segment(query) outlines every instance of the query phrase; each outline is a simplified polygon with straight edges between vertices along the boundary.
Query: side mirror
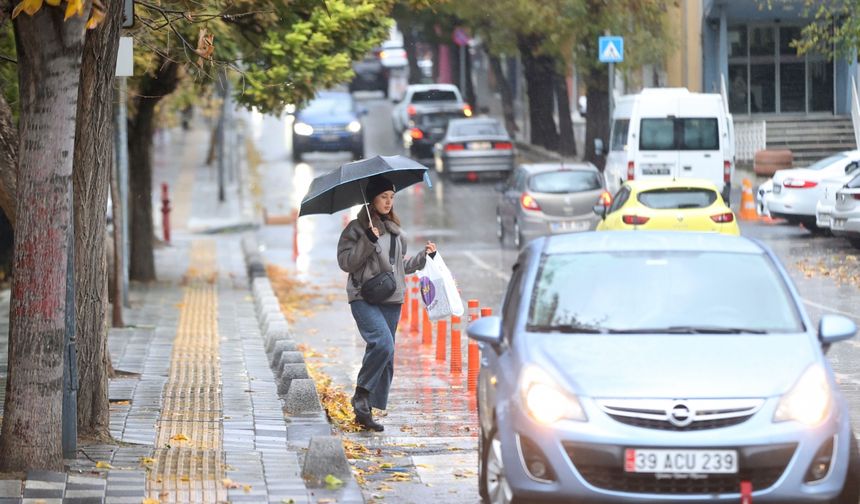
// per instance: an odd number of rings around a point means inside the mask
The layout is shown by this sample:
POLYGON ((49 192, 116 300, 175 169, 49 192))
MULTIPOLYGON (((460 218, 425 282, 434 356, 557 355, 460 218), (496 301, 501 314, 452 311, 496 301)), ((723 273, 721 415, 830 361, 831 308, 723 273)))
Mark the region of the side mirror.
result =
POLYGON ((597 215, 602 219, 605 219, 607 210, 607 206, 599 204, 593 206, 593 212, 597 215))
POLYGON ((468 337, 473 339, 479 342, 486 343, 495 348, 498 348, 502 341, 501 318, 497 316, 482 317, 468 325, 467 331, 468 337))
POLYGON ((604 144, 602 139, 597 138, 594 141, 595 156, 603 156, 604 154, 604 144))
POLYGON ((841 315, 825 314, 820 320, 818 328, 818 337, 822 344, 826 346, 834 343, 852 338, 857 333, 857 325, 850 319, 841 315))

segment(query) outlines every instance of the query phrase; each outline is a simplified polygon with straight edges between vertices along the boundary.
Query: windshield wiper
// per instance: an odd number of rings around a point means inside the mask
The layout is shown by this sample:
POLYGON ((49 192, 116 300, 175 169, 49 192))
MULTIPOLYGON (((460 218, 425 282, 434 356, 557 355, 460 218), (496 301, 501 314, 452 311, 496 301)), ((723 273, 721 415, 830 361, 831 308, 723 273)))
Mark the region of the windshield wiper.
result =
POLYGON ((528 325, 526 329, 531 332, 552 332, 571 333, 594 334, 603 334, 607 332, 605 329, 576 325, 528 325))
POLYGON ((662 333, 675 334, 767 334, 766 330, 748 328, 744 328, 717 326, 668 326, 670 327, 652 328, 618 329, 608 329, 609 334, 658 334, 662 333))

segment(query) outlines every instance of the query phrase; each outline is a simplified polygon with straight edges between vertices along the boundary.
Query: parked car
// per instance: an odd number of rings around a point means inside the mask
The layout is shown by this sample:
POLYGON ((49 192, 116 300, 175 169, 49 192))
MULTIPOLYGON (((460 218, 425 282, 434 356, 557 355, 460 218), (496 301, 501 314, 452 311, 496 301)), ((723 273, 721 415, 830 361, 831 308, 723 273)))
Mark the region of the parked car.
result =
POLYGON ((836 194, 836 203, 832 213, 832 221, 831 229, 834 235, 846 237, 856 248, 860 248, 860 174, 858 174, 841 189, 836 194))
POLYGON ((618 98, 614 110, 605 173, 609 190, 614 193, 624 181, 660 177, 693 178, 708 179, 717 185, 724 200, 729 203, 735 155, 733 122, 720 93, 692 93, 684 88, 649 88, 636 95, 628 95, 618 98))
POLYGON ((366 114, 366 110, 359 108, 348 92, 325 91, 319 93, 306 107, 296 112, 292 135, 293 145, 292 157, 294 161, 301 161, 303 153, 315 151, 350 151, 354 159, 364 158, 363 128, 360 117, 366 114))
POLYGON ((853 185, 860 184, 860 173, 856 170, 849 174, 823 180, 820 183, 820 197, 816 204, 816 225, 822 229, 830 229, 832 222, 832 213, 836 204, 837 194, 840 189, 853 185))
POLYGON ((384 97, 388 98, 389 82, 389 70, 382 62, 378 52, 374 52, 366 56, 361 60, 354 62, 352 66, 355 75, 348 87, 350 93, 357 91, 381 91, 384 97))
POLYGON ((767 197, 766 202, 769 214, 775 218, 783 218, 791 224, 803 224, 810 232, 818 232, 822 229, 818 227, 816 220, 816 206, 823 193, 820 183, 826 179, 848 175, 855 172, 860 166, 860 150, 855 150, 838 153, 823 159, 806 168, 798 168, 777 171, 772 178, 772 193, 767 197))
POLYGON ((612 199, 610 205, 601 204, 594 206, 594 212, 602 218, 596 229, 600 231, 616 230, 653 230, 709 232, 736 235, 740 234, 739 226, 732 211, 725 203, 716 185, 711 180, 683 178, 681 179, 653 179, 629 181, 625 183, 612 199))
POLYGON ((471 173, 495 173, 506 176, 513 170, 515 156, 513 141, 502 123, 494 118, 476 118, 474 119, 456 119, 449 122, 444 138, 435 145, 434 150, 435 166, 437 171, 452 178, 471 173))
POLYGON ((392 123, 395 134, 399 139, 411 119, 420 113, 437 112, 461 112, 467 117, 473 115, 470 106, 464 102, 459 90, 456 86, 448 84, 415 84, 407 86, 403 99, 397 102, 392 111, 392 123))
POLYGON ((496 187, 500 194, 496 209, 497 236, 503 245, 507 236, 511 236, 515 247, 520 248, 529 240, 544 235, 592 230, 598 221, 591 208, 605 190, 603 179, 597 168, 590 163, 562 164, 558 163, 522 164, 514 170, 506 182, 496 187))
POLYGON ((411 157, 415 159, 432 159, 434 155, 434 147, 445 135, 450 120, 464 118, 463 111, 429 112, 418 114, 411 119, 409 127, 403 134, 404 148, 408 149, 411 157))
POLYGON ((545 237, 532 241, 518 257, 502 306, 501 316, 483 317, 468 326, 468 336, 484 345, 477 394, 479 418, 479 491, 486 503, 507 503, 521 500, 563 502, 739 502, 744 495, 756 503, 818 502, 857 503, 860 486, 860 459, 847 405, 823 351, 832 344, 854 337, 857 327, 849 318, 827 314, 815 325, 784 267, 766 246, 746 238, 703 233, 588 232, 545 237))

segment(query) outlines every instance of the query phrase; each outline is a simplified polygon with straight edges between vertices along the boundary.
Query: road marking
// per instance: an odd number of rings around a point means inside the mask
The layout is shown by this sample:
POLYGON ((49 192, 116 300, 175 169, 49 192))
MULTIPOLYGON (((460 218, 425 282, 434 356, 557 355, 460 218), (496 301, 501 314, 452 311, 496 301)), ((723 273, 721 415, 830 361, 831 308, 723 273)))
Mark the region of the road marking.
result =
POLYGON ((492 266, 484 261, 478 257, 471 251, 468 251, 463 254, 479 267, 494 274, 501 279, 506 281, 509 280, 509 276, 502 271, 492 266))
POLYGON ((801 298, 804 303, 813 307, 830 312, 853 318, 856 320, 860 320, 860 314, 839 310, 826 305, 821 304, 808 300, 804 298, 801 298))

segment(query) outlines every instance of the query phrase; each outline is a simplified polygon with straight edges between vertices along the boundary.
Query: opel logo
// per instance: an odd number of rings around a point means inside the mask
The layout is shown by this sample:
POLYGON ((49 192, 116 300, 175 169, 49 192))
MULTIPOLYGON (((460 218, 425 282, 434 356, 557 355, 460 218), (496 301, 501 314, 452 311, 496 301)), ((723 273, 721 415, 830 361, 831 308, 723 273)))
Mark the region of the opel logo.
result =
POLYGON ((669 422, 678 427, 685 427, 689 425, 693 422, 693 415, 688 406, 682 403, 678 403, 668 411, 667 411, 669 422))

